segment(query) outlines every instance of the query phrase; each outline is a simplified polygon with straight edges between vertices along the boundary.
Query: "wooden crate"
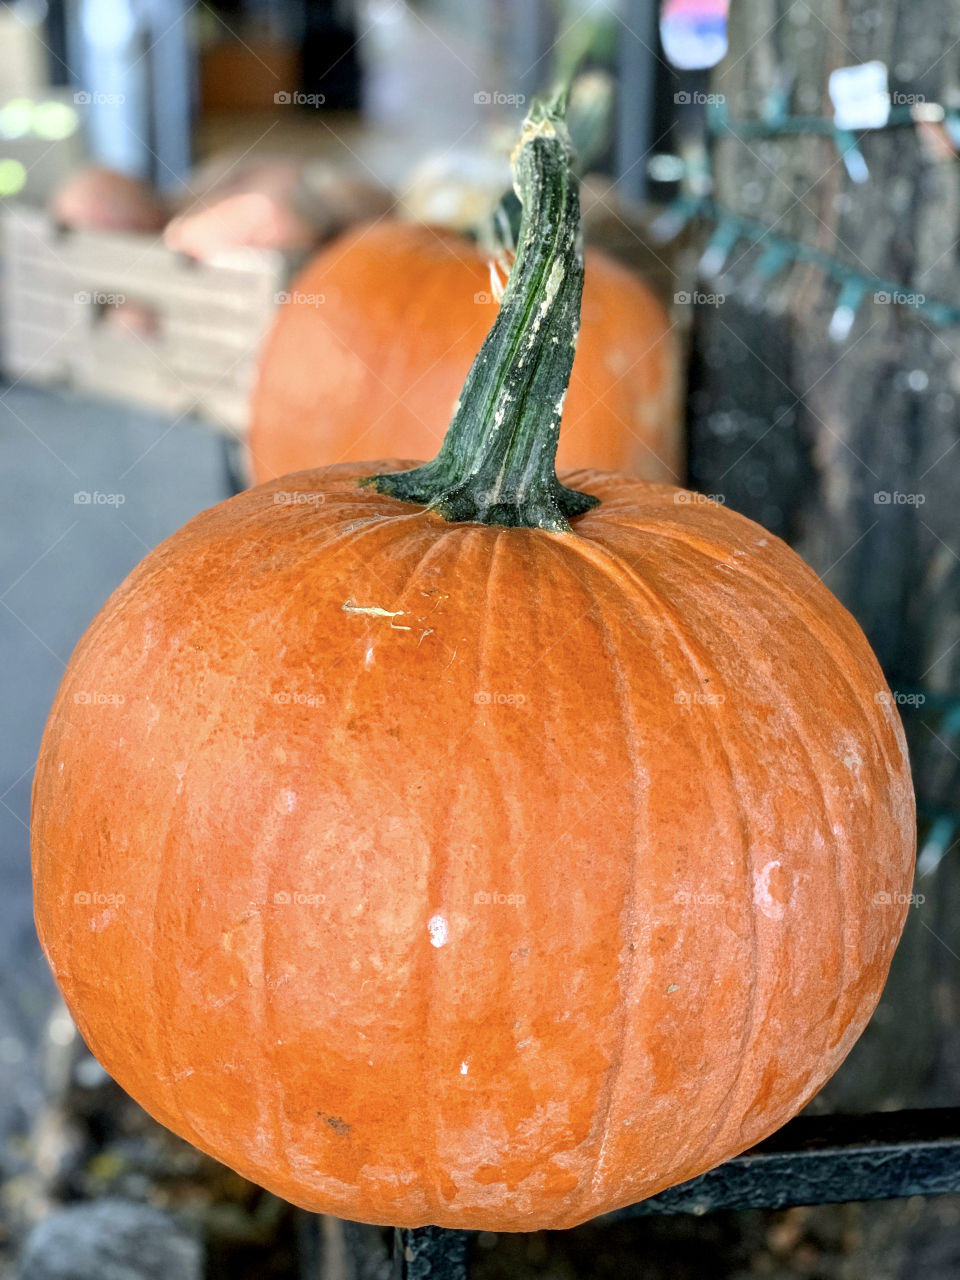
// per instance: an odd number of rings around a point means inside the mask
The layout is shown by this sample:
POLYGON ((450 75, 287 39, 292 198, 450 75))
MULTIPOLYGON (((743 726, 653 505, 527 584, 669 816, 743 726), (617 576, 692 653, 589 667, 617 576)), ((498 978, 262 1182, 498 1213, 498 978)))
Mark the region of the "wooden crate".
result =
POLYGON ((233 254, 214 265, 198 263, 168 250, 156 237, 127 233, 75 231, 59 228, 45 212, 22 204, 8 206, 0 221, 3 285, 0 295, 0 359, 7 377, 38 383, 63 383, 74 389, 117 397, 174 415, 192 414, 226 430, 242 432, 247 428, 249 399, 260 348, 281 291, 297 263, 277 253, 249 250, 233 254), (147 306, 155 318, 155 331, 145 337, 104 323, 117 299, 147 306))

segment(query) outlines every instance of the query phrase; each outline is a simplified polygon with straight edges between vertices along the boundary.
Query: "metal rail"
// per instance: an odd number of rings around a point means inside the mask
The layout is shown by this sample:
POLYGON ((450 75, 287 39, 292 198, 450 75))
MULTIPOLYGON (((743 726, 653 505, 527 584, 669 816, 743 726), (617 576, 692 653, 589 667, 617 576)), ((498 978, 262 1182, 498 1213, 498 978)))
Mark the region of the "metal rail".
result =
MULTIPOLYGON (((764 1142, 704 1175, 604 1217, 598 1221, 610 1222, 632 1217, 686 1213, 701 1215, 709 1212, 886 1199, 960 1192, 960 1108, 890 1112, 851 1116, 799 1117, 764 1142)), ((429 1227, 395 1232, 392 1280, 467 1280, 470 1233, 429 1227)))

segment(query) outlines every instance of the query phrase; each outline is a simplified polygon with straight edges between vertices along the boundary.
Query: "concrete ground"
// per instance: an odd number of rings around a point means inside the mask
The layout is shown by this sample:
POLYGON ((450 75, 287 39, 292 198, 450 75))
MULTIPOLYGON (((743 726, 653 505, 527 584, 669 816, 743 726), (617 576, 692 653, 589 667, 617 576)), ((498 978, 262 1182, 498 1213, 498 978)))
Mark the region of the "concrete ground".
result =
MULTIPOLYGON (((28 822, 32 773, 46 716, 71 650, 105 599, 146 552, 198 512, 230 494, 224 442, 216 433, 189 420, 176 422, 130 407, 22 385, 0 386, 0 776, 0 1135, 21 1131, 41 1100, 37 1048, 56 996, 33 929, 29 859, 28 822)), ((0 1171, 9 1166, 4 1142, 0 1171)))

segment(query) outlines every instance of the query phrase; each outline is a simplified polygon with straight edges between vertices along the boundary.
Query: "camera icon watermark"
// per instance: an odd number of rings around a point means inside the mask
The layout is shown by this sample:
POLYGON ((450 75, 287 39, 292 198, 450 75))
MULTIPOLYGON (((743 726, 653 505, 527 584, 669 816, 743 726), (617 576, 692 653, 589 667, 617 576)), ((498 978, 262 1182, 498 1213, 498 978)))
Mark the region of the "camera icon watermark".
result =
POLYGON ((688 707, 695 706, 722 706, 726 700, 726 694, 698 691, 691 692, 679 689, 674 695, 675 705, 688 707))
POLYGON ((873 302, 878 305, 893 305, 917 308, 923 307, 926 302, 926 295, 922 293, 895 289, 891 290, 878 290, 873 293, 873 302))
POLYGON ((286 706, 290 705, 316 708, 324 705, 326 701, 325 695, 314 692, 306 692, 287 690, 281 690, 273 693, 273 700, 277 705, 286 706))
POLYGON ((524 705, 527 699, 524 693, 508 693, 479 691, 474 694, 473 700, 476 705, 483 706, 494 705, 503 706, 520 707, 524 705))
POLYGON ((106 307, 111 306, 123 306, 126 302, 126 295, 119 293, 109 293, 95 290, 93 291, 78 291, 73 296, 74 303, 78 305, 89 305, 106 307))
POLYGON ((726 900, 725 895, 719 892, 692 892, 684 890, 678 890, 674 895, 673 901, 678 905, 689 906, 719 906, 724 904, 726 900))
POLYGON ((679 91, 673 95, 673 102, 678 105, 719 106, 726 102, 726 95, 718 93, 705 93, 701 91, 679 91))
POLYGON ((679 291, 674 294, 674 303, 678 305, 690 305, 719 307, 725 303, 726 295, 719 293, 704 293, 697 291, 679 291))
POLYGON ((276 105, 291 105, 317 108, 323 106, 327 97, 323 94, 305 93, 298 90, 293 91, 277 91, 273 96, 273 100, 276 105))
POLYGON ((875 693, 874 698, 875 704, 883 706, 905 706, 917 708, 925 704, 927 696, 922 693, 906 693, 895 690, 890 691, 882 690, 875 693))
POLYGON ((126 95, 121 93, 117 94, 86 91, 76 91, 73 96, 74 104, 80 106, 90 105, 105 106, 116 106, 123 105, 126 101, 126 95))
POLYGON ((898 491, 876 491, 873 496, 874 505, 902 505, 918 507, 926 503, 926 495, 922 493, 905 493, 898 491))
POLYGON ((707 504, 720 505, 725 505, 725 494, 707 494, 686 490, 678 490, 674 495, 673 502, 677 505, 703 505, 707 504))
POLYGON ((318 307, 324 305, 326 299, 323 293, 309 293, 297 290, 291 291, 283 290, 274 294, 274 304, 279 305, 293 305, 318 307))
POLYGON ((97 691, 78 691, 74 696, 73 700, 76 705, 107 706, 122 706, 125 702, 125 695, 118 693, 105 693, 97 691))
POLYGON ((118 507, 126 502, 126 494, 118 493, 102 493, 98 491, 78 491, 73 496, 74 505, 113 506, 118 507))
POLYGON ((276 491, 273 497, 274 505, 312 506, 316 507, 325 504, 325 494, 314 491, 276 491))
POLYGON ((526 896, 521 893, 503 893, 496 891, 476 891, 473 901, 475 905, 494 905, 523 906, 526 902, 526 896))
POLYGON ((473 100, 476 105, 514 106, 523 106, 526 102, 526 95, 519 93, 508 93, 497 90, 491 91, 479 91, 473 94, 473 100))

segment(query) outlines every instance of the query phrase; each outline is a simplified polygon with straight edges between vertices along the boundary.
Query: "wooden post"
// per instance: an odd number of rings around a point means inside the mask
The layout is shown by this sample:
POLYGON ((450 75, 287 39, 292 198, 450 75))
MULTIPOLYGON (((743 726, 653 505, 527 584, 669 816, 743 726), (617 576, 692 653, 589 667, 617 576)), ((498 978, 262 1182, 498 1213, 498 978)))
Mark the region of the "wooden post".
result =
MULTIPOLYGON (((720 134, 713 145, 717 203, 840 258, 855 270, 902 282, 902 300, 866 295, 846 340, 827 336, 839 289, 816 266, 795 264, 764 282, 753 270, 762 251, 733 247, 722 275, 699 286, 725 300, 700 307, 696 318, 689 404, 691 482, 788 538, 862 623, 895 689, 922 684, 942 693, 960 690, 960 328, 939 327, 910 302, 911 294, 952 301, 960 295, 960 260, 956 246, 960 207, 960 167, 942 127, 909 125, 864 133, 859 144, 869 172, 863 183, 852 182, 832 137, 807 133, 746 140, 720 134)), ((730 7, 729 54, 712 79, 731 120, 759 117, 770 94, 787 90, 791 115, 831 116, 827 76, 838 67, 879 59, 888 65, 892 102, 949 103, 956 92, 959 0, 793 4, 756 0, 730 7)), ((912 913, 878 1017, 823 1097, 836 1106, 947 1105, 955 1073, 948 1069, 960 1004, 960 963, 937 939, 954 937, 958 892, 953 856, 916 888, 927 898, 912 913)), ((920 799, 957 805, 960 744, 929 705, 910 716, 911 750, 920 799)))

